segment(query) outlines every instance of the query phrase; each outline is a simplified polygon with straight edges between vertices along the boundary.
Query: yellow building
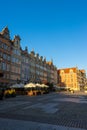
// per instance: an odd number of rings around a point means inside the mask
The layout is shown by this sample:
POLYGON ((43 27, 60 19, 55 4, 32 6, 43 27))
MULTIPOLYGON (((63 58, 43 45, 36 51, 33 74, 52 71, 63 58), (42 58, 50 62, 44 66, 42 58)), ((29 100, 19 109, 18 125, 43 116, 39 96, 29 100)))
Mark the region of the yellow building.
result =
POLYGON ((69 88, 75 90, 80 90, 84 88, 86 80, 86 74, 85 70, 80 70, 76 67, 72 67, 74 68, 69 68, 59 69, 58 72, 58 84, 60 87, 64 87, 69 88))

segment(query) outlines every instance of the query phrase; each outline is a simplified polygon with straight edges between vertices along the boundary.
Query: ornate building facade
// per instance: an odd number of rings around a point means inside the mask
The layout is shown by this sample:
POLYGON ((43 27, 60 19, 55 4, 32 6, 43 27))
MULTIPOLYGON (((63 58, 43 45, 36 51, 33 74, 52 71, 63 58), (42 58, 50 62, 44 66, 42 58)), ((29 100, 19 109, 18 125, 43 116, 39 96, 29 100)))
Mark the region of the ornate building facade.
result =
POLYGON ((27 60, 27 64, 24 62, 25 63, 21 62, 22 69, 21 70, 21 74, 22 78, 21 76, 21 81, 28 82, 41 83, 46 83, 44 84, 49 83, 57 84, 57 68, 54 66, 52 60, 51 62, 47 62, 45 57, 44 59, 41 55, 40 57, 39 54, 35 54, 34 50, 33 50, 29 53, 22 50, 22 54, 21 61, 23 61, 26 59, 27 60), (24 80, 22 75, 26 74, 24 75, 26 75, 25 78, 25 80, 24 80), (23 59, 24 56, 24 60, 23 59))
POLYGON ((84 89, 86 81, 86 74, 85 70, 80 70, 76 67, 72 68, 68 68, 60 69, 58 71, 58 85, 61 87, 65 87, 75 90, 80 90, 84 89))
POLYGON ((9 84, 10 79, 10 75, 11 71, 10 72, 11 68, 11 57, 12 51, 11 47, 12 43, 10 39, 9 31, 7 27, 5 28, 4 28, 0 34, 0 75, 3 75, 1 76, 0 77, 0 85, 4 85, 9 84))
POLYGON ((26 46, 25 50, 21 50, 21 80, 24 84, 25 83, 29 81, 30 73, 30 58, 27 47, 26 46))
POLYGON ((12 84, 18 81, 20 81, 21 71, 21 56, 20 43, 20 37, 18 36, 14 36, 14 40, 13 38, 11 49, 12 47, 11 61, 11 68, 10 72, 11 70, 10 74, 11 72, 10 77, 10 83, 12 83, 12 84))
POLYGON ((13 37, 15 38, 12 40, 11 41, 9 31, 7 26, 6 28, 4 28, 0 34, 0 75, 2 75, 2 77, 0 77, 0 85, 2 85, 6 86, 10 84, 15 84, 13 83, 21 82, 26 83, 26 82, 49 83, 57 84, 57 69, 54 65, 52 61, 49 62, 45 60, 47 59, 42 57, 44 56, 39 56, 39 54, 35 54, 34 50, 33 50, 29 53, 27 48, 26 46, 25 50, 22 49, 20 43, 21 38, 17 35, 13 37))

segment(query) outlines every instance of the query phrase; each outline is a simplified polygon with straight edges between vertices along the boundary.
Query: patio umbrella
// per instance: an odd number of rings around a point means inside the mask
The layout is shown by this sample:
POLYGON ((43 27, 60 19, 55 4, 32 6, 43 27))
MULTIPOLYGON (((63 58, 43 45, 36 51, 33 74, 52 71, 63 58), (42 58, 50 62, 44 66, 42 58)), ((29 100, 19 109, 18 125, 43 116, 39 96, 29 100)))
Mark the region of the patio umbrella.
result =
POLYGON ((12 88, 24 88, 24 84, 20 83, 22 84, 14 84, 11 86, 9 87, 12 88))
POLYGON ((46 84, 41 84, 41 87, 45 87, 48 88, 50 86, 44 85, 46 84))
POLYGON ((36 84, 37 87, 41 87, 41 84, 37 83, 36 84))
POLYGON ((33 83, 30 83, 28 84, 27 84, 23 87, 26 88, 36 87, 37 86, 33 83))

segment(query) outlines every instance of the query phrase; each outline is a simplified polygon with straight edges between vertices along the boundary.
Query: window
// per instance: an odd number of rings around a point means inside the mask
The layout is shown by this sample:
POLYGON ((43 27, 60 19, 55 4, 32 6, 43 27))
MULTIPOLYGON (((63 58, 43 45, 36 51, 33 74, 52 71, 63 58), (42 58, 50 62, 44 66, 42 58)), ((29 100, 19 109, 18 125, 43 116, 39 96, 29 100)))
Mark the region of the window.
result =
POLYGON ((7 56, 4 52, 3 57, 5 59, 7 59, 7 56))
POLYGON ((2 44, 0 40, 0 48, 2 48, 2 44))
POLYGON ((0 48, 3 48, 3 44, 0 40, 0 48))
POLYGON ((6 63, 3 62, 2 65, 2 69, 5 70, 6 70, 6 63))
POLYGON ((12 58, 12 63, 13 61, 13 56, 12 58))
POLYGON ((10 66, 11 65, 7 64, 7 71, 10 71, 10 66))
POLYGON ((7 50, 10 51, 10 47, 8 46, 7 50))
POLYGON ((9 62, 11 57, 9 55, 8 54, 7 58, 9 62))
POLYGON ((0 57, 4 56, 3 55, 3 54, 0 50, 0 57))
POLYGON ((13 52, 14 54, 19 55, 20 55, 20 51, 16 49, 14 49, 13 52))
POLYGON ((9 47, 5 44, 3 44, 3 47, 6 51, 8 48, 9 47))
POLYGON ((71 82, 73 82, 73 79, 71 79, 71 82))

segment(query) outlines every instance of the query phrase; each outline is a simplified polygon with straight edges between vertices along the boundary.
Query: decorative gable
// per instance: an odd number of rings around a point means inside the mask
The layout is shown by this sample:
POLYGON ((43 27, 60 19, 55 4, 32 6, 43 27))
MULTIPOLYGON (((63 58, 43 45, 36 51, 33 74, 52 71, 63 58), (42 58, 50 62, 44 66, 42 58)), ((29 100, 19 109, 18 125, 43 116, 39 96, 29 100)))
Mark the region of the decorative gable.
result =
POLYGON ((14 38, 13 43, 14 41, 14 46, 18 48, 20 48, 20 40, 21 40, 19 35, 15 35, 14 38))
POLYGON ((3 38, 10 39, 10 36, 8 27, 6 27, 2 30, 1 34, 5 37, 3 38))

